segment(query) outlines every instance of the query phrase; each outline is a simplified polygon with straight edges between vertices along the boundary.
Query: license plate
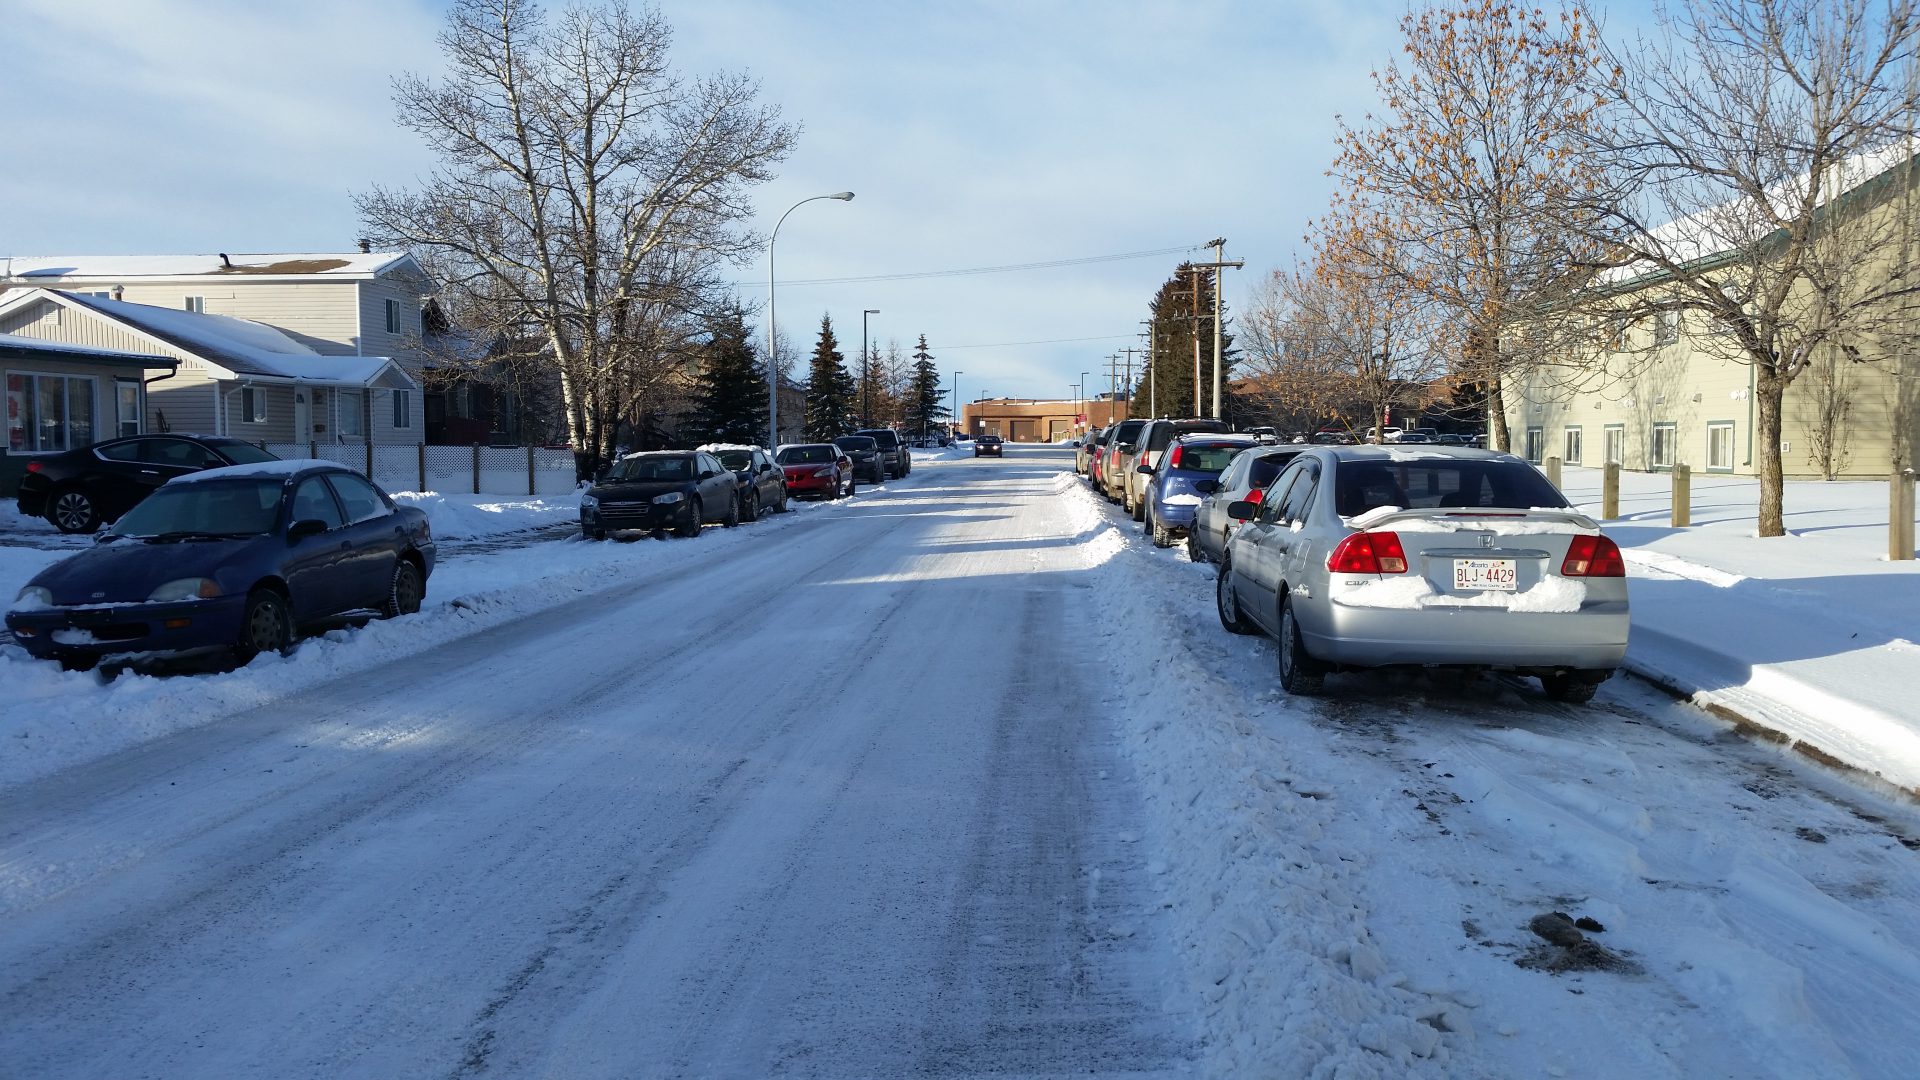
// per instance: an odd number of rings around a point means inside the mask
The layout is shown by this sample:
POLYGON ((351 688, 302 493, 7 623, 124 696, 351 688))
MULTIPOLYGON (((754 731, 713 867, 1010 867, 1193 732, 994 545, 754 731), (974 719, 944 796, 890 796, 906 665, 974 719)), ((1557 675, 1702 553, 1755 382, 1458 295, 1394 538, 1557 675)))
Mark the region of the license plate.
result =
POLYGON ((1517 591, 1517 572, 1515 559, 1455 559, 1453 563, 1455 589, 1461 591, 1517 591))

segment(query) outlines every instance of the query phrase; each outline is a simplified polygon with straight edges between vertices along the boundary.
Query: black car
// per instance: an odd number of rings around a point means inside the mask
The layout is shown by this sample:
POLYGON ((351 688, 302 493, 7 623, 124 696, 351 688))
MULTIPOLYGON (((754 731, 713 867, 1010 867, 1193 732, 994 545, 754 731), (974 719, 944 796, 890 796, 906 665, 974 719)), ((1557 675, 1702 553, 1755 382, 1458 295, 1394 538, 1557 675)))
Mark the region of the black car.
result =
POLYGON ((888 428, 858 430, 854 435, 870 437, 875 440, 884 469, 891 478, 903 478, 911 472, 911 454, 907 443, 898 432, 888 428))
POLYGON ((632 453, 620 459, 582 498, 580 516, 583 536, 604 540, 611 531, 644 530, 663 535, 670 529, 682 537, 697 536, 703 524, 720 521, 730 527, 739 524, 741 505, 737 477, 711 454, 694 450, 632 453))
POLYGON ((832 440, 839 447, 853 460, 855 475, 875 484, 884 484, 886 469, 880 448, 875 439, 868 435, 845 435, 832 440))
POLYGON ((740 513, 742 521, 755 522, 762 512, 783 512, 787 509, 788 491, 784 470, 775 464, 765 450, 759 447, 717 445, 706 448, 724 467, 733 471, 739 483, 740 513))
POLYGON ((118 438, 29 461, 16 495, 22 515, 45 518, 63 533, 87 533, 114 521, 169 480, 206 469, 279 460, 275 455, 236 438, 178 434, 154 434, 118 438))
POLYGON ((977 457, 989 454, 999 457, 1003 456, 1003 439, 999 436, 990 434, 979 436, 974 442, 974 456, 977 457))
POLYGON ((419 610, 436 553, 425 513, 398 505, 360 474, 331 462, 273 460, 212 470, 171 481, 133 508, 97 538, 95 546, 44 569, 21 590, 4 620, 19 644, 34 657, 55 659, 70 669, 87 669, 109 654, 234 650, 243 661, 260 652, 285 650, 299 629, 359 613, 399 616, 419 610))

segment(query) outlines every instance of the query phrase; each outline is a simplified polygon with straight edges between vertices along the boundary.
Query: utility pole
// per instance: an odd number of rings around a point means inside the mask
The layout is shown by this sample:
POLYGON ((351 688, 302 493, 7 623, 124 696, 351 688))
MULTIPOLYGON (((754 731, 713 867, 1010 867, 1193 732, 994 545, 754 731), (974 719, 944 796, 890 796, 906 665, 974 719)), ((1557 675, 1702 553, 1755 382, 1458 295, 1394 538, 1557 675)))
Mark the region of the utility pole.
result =
MULTIPOLYGON (((1110 385, 1113 389, 1110 399, 1110 416, 1114 405, 1118 403, 1118 389, 1130 387, 1121 382, 1123 368, 1121 362, 1120 354, 1116 352, 1107 358, 1107 363, 1109 370, 1110 385)), ((1131 398, 1129 393, 1129 400, 1125 418, 1132 418, 1131 398)))
MULTIPOLYGON (((1229 262, 1223 259, 1225 238, 1218 238, 1207 245, 1215 248, 1213 283, 1214 303, 1213 326, 1213 347, 1214 359, 1212 393, 1212 416, 1216 419, 1223 419, 1222 400, 1222 385, 1223 381, 1221 271, 1226 268, 1242 269, 1245 263, 1240 260, 1229 262)), ((1196 351, 1198 346, 1196 333, 1196 351)))
POLYGON ((1192 415, 1197 418, 1203 415, 1202 398, 1202 370, 1200 337, 1199 290, 1200 272, 1198 265, 1189 264, 1191 295, 1189 318, 1193 348, 1193 373, 1194 403, 1192 415))
POLYGON ((1153 320, 1141 320, 1140 323, 1148 327, 1148 331, 1142 335, 1149 339, 1149 347, 1147 353, 1147 370, 1149 377, 1150 401, 1150 415, 1159 416, 1157 404, 1157 323, 1153 320))
MULTIPOLYGON (((1132 384, 1132 361, 1134 354, 1142 352, 1143 350, 1131 347, 1122 350, 1126 355, 1126 359, 1128 372, 1127 377, 1127 383, 1131 393, 1132 384)), ((1150 408, 1149 417, 1156 415, 1150 408)))

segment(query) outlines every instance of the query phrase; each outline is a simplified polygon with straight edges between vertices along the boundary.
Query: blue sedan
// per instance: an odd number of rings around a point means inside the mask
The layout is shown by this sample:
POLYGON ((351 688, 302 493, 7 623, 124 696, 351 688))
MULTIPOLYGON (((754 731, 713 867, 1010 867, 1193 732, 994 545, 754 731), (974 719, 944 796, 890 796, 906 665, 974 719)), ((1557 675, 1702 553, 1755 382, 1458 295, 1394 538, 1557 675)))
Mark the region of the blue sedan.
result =
POLYGON ((363 476, 330 462, 279 460, 203 471, 172 480, 121 517, 91 548, 45 569, 21 590, 4 620, 19 644, 35 657, 57 660, 68 669, 86 670, 108 655, 231 650, 244 662, 260 652, 285 651, 301 628, 361 613, 393 617, 419 610, 436 553, 424 512, 396 504, 363 476))

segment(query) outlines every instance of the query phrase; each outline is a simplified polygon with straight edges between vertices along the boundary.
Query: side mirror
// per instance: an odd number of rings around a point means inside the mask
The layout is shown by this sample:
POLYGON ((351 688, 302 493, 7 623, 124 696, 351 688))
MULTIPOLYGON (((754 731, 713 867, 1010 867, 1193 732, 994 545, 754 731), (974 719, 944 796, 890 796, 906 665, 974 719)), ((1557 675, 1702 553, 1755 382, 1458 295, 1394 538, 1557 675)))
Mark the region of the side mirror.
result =
POLYGON ((1203 494, 1211 494, 1217 491, 1219 487, 1218 481, 1210 479, 1200 479, 1192 482, 1193 488, 1203 494))
POLYGON ((328 530, 328 526, 325 521, 318 519, 301 519, 291 524, 287 534, 289 542, 296 542, 308 536, 322 534, 328 530))
POLYGON ((1227 508, 1227 515, 1235 520, 1244 521, 1251 520, 1256 517, 1259 511, 1259 504, 1244 500, 1231 502, 1227 508))
POLYGON ((610 466, 602 466, 595 471, 594 476, 594 483, 599 483, 604 482, 610 470, 610 466))
POLYGON ((1152 475, 1155 470, 1150 464, 1142 463, 1136 467, 1136 472, 1147 475, 1152 475))
POLYGON ((717 474, 710 470, 701 470, 697 478, 702 481, 711 479, 717 474))

